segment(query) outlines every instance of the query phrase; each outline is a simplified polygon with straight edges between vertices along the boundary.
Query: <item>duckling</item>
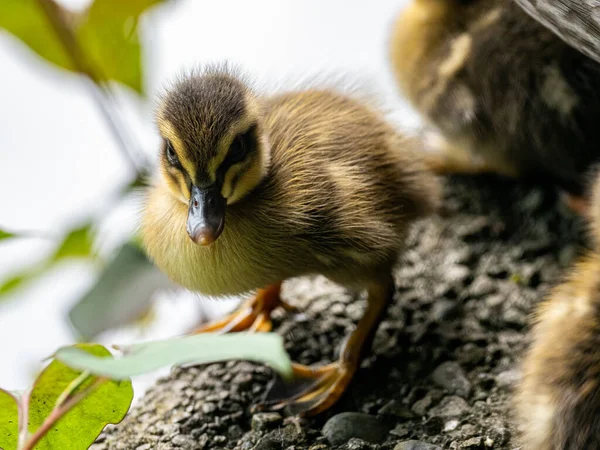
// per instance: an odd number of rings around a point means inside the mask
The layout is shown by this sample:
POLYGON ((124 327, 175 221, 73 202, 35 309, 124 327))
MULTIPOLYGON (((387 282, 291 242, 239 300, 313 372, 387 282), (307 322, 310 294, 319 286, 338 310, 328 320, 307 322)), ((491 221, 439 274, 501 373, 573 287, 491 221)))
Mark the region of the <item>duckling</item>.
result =
POLYGON ((437 173, 479 173, 490 172, 509 177, 533 177, 558 187, 565 196, 566 202, 580 213, 587 204, 584 196, 586 172, 600 157, 600 127, 596 124, 600 113, 600 64, 567 45, 553 33, 533 19, 511 0, 413 0, 394 22, 390 45, 391 64, 400 90, 433 130, 425 133, 429 152, 427 162, 437 173))
POLYGON ((370 347, 374 332, 394 294, 392 269, 405 245, 411 223, 435 210, 441 192, 437 177, 427 169, 419 156, 417 139, 400 136, 375 108, 333 90, 312 88, 273 95, 258 95, 241 71, 221 66, 208 68, 180 79, 164 96, 157 110, 157 125, 163 140, 158 180, 149 191, 142 219, 142 241, 152 261, 177 283, 189 289, 210 296, 243 294, 258 289, 257 293, 230 316, 201 328, 197 332, 266 331, 271 330, 270 312, 277 307, 291 308, 280 298, 281 281, 294 277, 319 273, 351 289, 367 290, 366 313, 344 344, 339 361, 319 368, 294 364, 294 375, 310 386, 291 398, 267 402, 259 408, 307 416, 325 411, 339 399, 357 369, 361 356, 370 347))
POLYGON ((600 176, 598 176, 591 198, 593 207, 588 210, 591 232, 595 242, 593 248, 575 266, 562 285, 557 286, 537 308, 531 346, 524 359, 522 379, 517 389, 515 400, 516 415, 523 434, 524 449, 549 450, 600 450, 600 176))

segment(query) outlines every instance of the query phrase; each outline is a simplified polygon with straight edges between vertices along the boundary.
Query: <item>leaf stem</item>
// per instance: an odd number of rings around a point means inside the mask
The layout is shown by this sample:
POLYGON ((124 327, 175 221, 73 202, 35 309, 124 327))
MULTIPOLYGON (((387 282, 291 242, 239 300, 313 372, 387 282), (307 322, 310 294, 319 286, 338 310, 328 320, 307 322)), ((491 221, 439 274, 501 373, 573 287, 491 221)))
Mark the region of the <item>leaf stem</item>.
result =
POLYGON ((58 398, 55 404, 55 408, 62 406, 65 402, 67 400, 71 397, 74 391, 82 385, 85 381, 89 379, 90 375, 90 372, 84 371, 75 379, 68 385, 58 398))
POLYGON ((88 84, 95 103, 105 120, 123 155, 136 175, 139 173, 137 159, 132 153, 128 144, 132 142, 129 137, 125 127, 121 123, 115 110, 110 107, 110 100, 114 97, 106 79, 98 69, 94 67, 85 54, 70 26, 65 22, 65 11, 53 0, 37 0, 37 1, 55 32, 64 49, 70 58, 77 71, 84 75, 92 82, 88 84))
POLYGON ((55 424, 78 403, 107 381, 109 379, 102 377, 97 377, 94 382, 81 391, 67 399, 60 406, 56 406, 38 429, 32 434, 30 438, 19 450, 33 450, 38 443, 55 424))
POLYGON ((24 392, 19 400, 18 405, 18 428, 19 432, 18 437, 18 448, 20 449, 24 446, 28 436, 28 420, 29 408, 30 390, 24 392))

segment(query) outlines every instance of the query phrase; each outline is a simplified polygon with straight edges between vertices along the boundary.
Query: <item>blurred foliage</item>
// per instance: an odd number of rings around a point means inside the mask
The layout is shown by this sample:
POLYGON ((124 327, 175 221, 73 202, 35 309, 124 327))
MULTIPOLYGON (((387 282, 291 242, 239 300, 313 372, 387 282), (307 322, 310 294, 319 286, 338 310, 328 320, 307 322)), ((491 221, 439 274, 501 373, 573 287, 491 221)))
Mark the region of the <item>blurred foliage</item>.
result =
POLYGON ((170 286, 170 282, 146 257, 140 248, 132 243, 128 243, 120 248, 115 258, 107 264, 96 283, 69 312, 70 323, 80 338, 87 341, 92 339, 100 333, 106 330, 131 323, 147 313, 154 293, 157 289, 170 286))
MULTIPOLYGON (((138 27, 142 13, 167 0, 93 0, 83 11, 73 12, 53 0, 0 0, 0 27, 5 29, 25 44, 44 60, 60 68, 85 75, 102 88, 101 94, 107 102, 114 102, 114 96, 104 83, 113 80, 130 87, 139 94, 143 94, 143 80, 142 47, 138 27)), ((82 339, 88 339, 109 328, 123 325, 148 312, 153 291, 167 283, 158 284, 153 280, 162 278, 142 253, 130 244, 125 244, 112 262, 104 266, 98 281, 73 309, 70 314, 72 324, 82 339)), ((4 279, 0 284, 0 300, 55 268, 57 264, 69 260, 94 260, 92 222, 67 233, 52 255, 42 261, 4 279)), ((147 185, 147 169, 136 167, 138 171, 132 182, 123 188, 120 194, 122 199, 134 189, 147 185)), ((111 128, 118 142, 123 142, 123 125, 111 128)), ((0 240, 19 236, 0 229, 0 240)), ((119 122, 118 117, 111 117, 113 121, 119 122)))
POLYGON ((230 360, 247 360, 267 364, 288 380, 292 375, 292 367, 290 359, 284 348, 282 337, 274 333, 242 333, 224 334, 204 333, 165 340, 153 341, 134 345, 122 348, 126 354, 118 359, 108 359, 92 355, 76 347, 65 347, 56 351, 55 358, 72 367, 100 376, 104 376, 113 379, 123 379, 154 371, 166 366, 188 364, 202 364, 230 360))
POLYGON ((92 223, 87 223, 69 231, 59 244, 57 248, 49 257, 19 273, 14 274, 0 284, 0 295, 5 295, 10 293, 43 275, 58 265, 58 264, 67 260, 78 259, 86 259, 91 260, 95 258, 95 254, 93 251, 93 244, 92 223))
POLYGON ((8 232, 4 230, 0 229, 0 241, 3 240, 15 237, 17 236, 13 233, 8 232))
MULTIPOLYGON (((71 368, 59 361, 53 360, 38 376, 31 391, 17 399, 5 391, 0 391, 0 448, 7 450, 52 450, 56 449, 73 450, 85 450, 91 445, 107 424, 120 422, 127 412, 133 399, 133 389, 130 379, 114 381, 94 376, 71 368), (27 421, 23 422, 18 419, 27 412, 27 421), (19 442, 19 434, 25 438, 19 442)), ((107 349, 99 345, 90 345, 78 344, 78 350, 85 354, 110 359, 111 355, 107 349)))
POLYGON ((40 4, 44 1, 61 17, 64 30, 70 33, 76 40, 86 58, 88 65, 93 68, 100 80, 114 80, 130 87, 139 93, 143 93, 143 78, 141 58, 141 45, 138 32, 138 22, 141 14, 150 7, 159 3, 163 0, 95 0, 84 12, 76 13, 68 10, 51 0, 2 0, 0 4, 0 28, 4 28, 44 59, 61 68, 76 72, 81 71, 69 50, 65 48, 40 4))

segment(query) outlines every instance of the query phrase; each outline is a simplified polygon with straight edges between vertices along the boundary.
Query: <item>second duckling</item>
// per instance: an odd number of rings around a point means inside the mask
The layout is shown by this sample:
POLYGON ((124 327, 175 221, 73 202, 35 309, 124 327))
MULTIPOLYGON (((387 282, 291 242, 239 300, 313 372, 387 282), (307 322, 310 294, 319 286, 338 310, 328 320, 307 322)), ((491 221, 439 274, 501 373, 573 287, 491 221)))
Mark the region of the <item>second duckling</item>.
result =
POLYGON ((429 164, 439 173, 460 172, 464 173, 493 172, 508 176, 538 177, 558 186, 566 194, 571 206, 581 211, 587 169, 600 158, 600 129, 597 122, 600 115, 600 65, 566 44, 550 31, 530 17, 512 0, 413 0, 396 20, 391 41, 391 62, 401 91, 436 131, 429 140, 429 164))
POLYGON ((204 327, 198 331, 270 330, 269 313, 277 306, 288 307, 279 297, 282 280, 302 275, 321 274, 349 288, 367 289, 367 311, 344 345, 338 362, 318 368, 294 365, 295 377, 311 381, 309 387, 291 398, 267 403, 264 408, 286 411, 293 414, 312 415, 325 410, 340 398, 358 367, 361 355, 368 349, 387 305, 393 300, 394 288, 392 269, 404 247, 411 223, 435 210, 440 190, 436 177, 426 169, 419 156, 417 141, 399 135, 377 110, 352 98, 327 90, 311 89, 264 97, 254 92, 244 77, 235 71, 214 67, 181 79, 165 94, 157 113, 158 127, 163 140, 158 181, 150 190, 143 218, 142 235, 149 257, 176 282, 194 291, 213 296, 244 293, 258 289, 258 294, 227 318, 204 327))

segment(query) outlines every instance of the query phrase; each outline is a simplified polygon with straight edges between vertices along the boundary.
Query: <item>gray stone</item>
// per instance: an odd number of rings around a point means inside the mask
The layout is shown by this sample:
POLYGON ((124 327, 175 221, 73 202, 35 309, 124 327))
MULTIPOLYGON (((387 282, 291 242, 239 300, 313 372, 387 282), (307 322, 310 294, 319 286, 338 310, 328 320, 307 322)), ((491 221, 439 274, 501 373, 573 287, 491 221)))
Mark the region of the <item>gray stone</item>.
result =
POLYGON ((443 398, 439 405, 433 408, 429 411, 430 415, 434 417, 456 417, 460 416, 466 412, 469 408, 468 404, 463 398, 456 396, 448 396, 443 398))
POLYGON ((341 445, 347 442, 352 438, 358 438, 370 443, 380 443, 385 440, 389 431, 389 426, 385 424, 375 416, 356 412, 344 412, 336 415, 330 418, 325 424, 322 430, 323 434, 332 445, 341 445))
POLYGON ((471 385, 460 365, 456 362, 452 361, 448 361, 443 363, 435 369, 432 375, 433 381, 438 385, 446 389, 450 393, 458 395, 467 399, 471 391, 471 385))
POLYGON ((380 415, 389 416, 395 417, 401 419, 410 419, 415 418, 415 413, 408 408, 406 406, 395 400, 391 400, 382 407, 378 412, 380 415))
POLYGON ((252 416, 251 425, 252 430, 257 431, 265 431, 273 429, 279 426, 282 422, 282 416, 278 413, 257 413, 252 416))
POLYGON ((471 450, 480 449, 482 446, 482 438, 480 437, 475 437, 467 440, 462 443, 459 447, 459 449, 471 450))
POLYGON ((269 437, 264 437, 266 438, 261 439, 253 449, 254 450, 283 450, 282 444, 280 442, 276 441, 269 437))
POLYGON ((442 450, 441 447, 427 443, 419 441, 414 440, 410 440, 399 443, 395 446, 393 450, 442 450))
POLYGON ((510 369, 499 373, 496 377, 496 384, 501 388, 506 389, 510 389, 515 386, 518 381, 520 380, 521 376, 520 371, 516 369, 510 369))

